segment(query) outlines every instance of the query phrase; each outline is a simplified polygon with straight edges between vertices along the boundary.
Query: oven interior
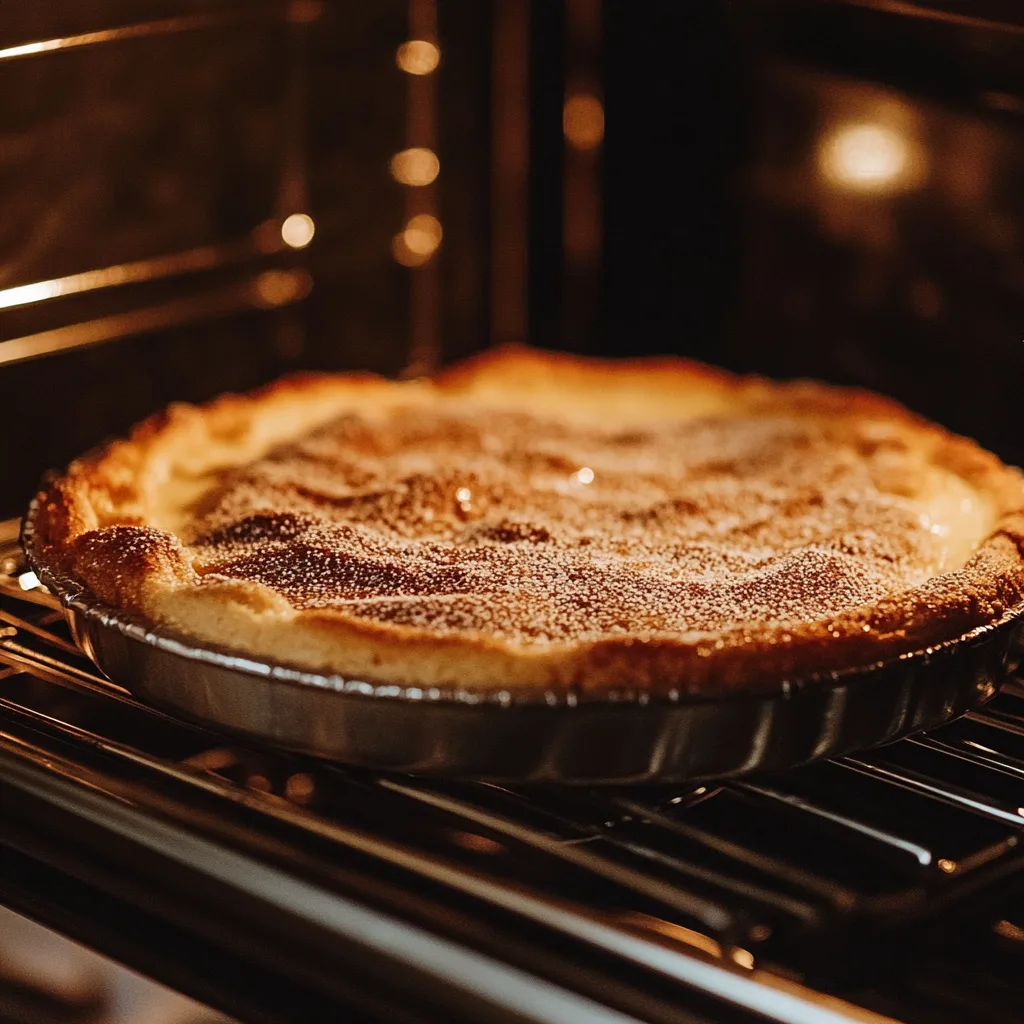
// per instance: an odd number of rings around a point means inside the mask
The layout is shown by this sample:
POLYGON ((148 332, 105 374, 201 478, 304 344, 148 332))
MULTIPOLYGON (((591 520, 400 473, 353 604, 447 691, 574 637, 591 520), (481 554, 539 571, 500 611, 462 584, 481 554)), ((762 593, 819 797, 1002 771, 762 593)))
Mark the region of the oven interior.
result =
POLYGON ((76 653, 56 605, 27 571, 17 547, 17 520, 42 474, 173 400, 202 400, 301 368, 355 368, 414 375, 492 344, 515 340, 607 356, 670 352, 779 376, 808 375, 885 391, 1019 463, 1024 460, 1015 402, 1024 356, 1024 21, 1010 0, 927 2, 512 0, 250 1, 104 0, 87 4, 25 5, 0 13, 0 411, 3 532, 0 536, 0 902, 244 1021, 349 1020, 1017 1021, 1023 992, 1024 685, 1012 680, 987 707, 939 730, 864 755, 719 785, 563 791, 378 776, 234 742, 141 706, 76 653))

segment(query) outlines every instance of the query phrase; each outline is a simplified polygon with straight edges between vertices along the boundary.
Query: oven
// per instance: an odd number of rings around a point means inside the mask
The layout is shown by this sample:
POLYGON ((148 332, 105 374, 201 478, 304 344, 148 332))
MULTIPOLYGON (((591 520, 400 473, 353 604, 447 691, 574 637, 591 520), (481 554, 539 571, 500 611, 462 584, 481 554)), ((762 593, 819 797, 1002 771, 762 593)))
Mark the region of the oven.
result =
MULTIPOLYGON (((414 376, 490 345, 511 341, 610 356, 668 352, 781 376, 810 376, 882 390, 1017 463, 1024 462, 1016 399, 1024 358, 1024 17, 1014 0, 384 0, 364 5, 342 0, 102 0, 9 6, 0 13, 0 475, 0 905, 0 961, 28 942, 27 917, 234 1019, 262 1024, 302 1021, 1015 1022, 1024 996, 1024 684, 1011 679, 986 706, 932 732, 788 773, 679 786, 521 787, 371 773, 276 751, 167 717, 101 676, 75 648, 58 604, 28 569, 18 547, 18 521, 42 474, 173 400, 200 401, 305 367, 414 376)), ((0 968, 0 1020, 97 1020, 104 998, 16 980, 0 968)))

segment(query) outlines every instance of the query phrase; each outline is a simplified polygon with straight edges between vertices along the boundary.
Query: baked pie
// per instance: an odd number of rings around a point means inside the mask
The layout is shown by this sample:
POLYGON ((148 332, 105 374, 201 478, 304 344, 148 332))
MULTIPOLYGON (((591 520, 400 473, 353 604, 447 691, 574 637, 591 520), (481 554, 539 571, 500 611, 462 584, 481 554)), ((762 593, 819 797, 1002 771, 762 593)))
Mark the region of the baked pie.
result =
POLYGON ((35 551, 80 585, 91 599, 176 635, 278 664, 382 682, 432 687, 595 689, 624 686, 691 692, 734 690, 874 663, 945 642, 1003 617, 1024 599, 1024 477, 990 454, 879 396, 807 382, 775 383, 674 359, 605 362, 514 348, 490 352, 428 380, 394 382, 367 375, 293 375, 248 395, 223 397, 204 406, 173 405, 49 483, 36 504, 35 551))

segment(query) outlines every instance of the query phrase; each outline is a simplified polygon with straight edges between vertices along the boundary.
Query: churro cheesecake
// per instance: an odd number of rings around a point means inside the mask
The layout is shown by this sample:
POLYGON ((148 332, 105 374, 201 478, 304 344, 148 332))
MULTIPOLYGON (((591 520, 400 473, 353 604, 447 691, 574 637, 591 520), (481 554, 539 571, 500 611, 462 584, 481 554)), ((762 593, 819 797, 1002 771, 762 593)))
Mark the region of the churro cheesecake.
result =
POLYGON ((606 362, 511 347, 492 351, 428 379, 399 382, 356 374, 290 376, 247 395, 227 395, 203 406, 173 405, 49 482, 34 505, 33 556, 80 587, 86 599, 177 637, 280 665, 411 687, 575 690, 638 688, 663 693, 739 691, 865 666, 946 642, 1002 619, 1024 601, 1024 477, 996 457, 880 396, 808 382, 777 383, 675 359, 606 362))

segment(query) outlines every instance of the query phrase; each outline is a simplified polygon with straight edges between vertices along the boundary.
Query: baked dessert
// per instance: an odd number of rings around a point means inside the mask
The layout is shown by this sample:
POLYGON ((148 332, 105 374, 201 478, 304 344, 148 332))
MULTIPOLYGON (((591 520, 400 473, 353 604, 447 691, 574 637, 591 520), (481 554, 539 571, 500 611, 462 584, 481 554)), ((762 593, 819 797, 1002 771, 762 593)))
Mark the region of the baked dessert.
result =
POLYGON ((688 693, 753 687, 864 665, 941 643, 1000 619, 1024 600, 1024 477, 969 440, 951 435, 883 397, 807 382, 775 383, 673 359, 610 363, 511 347, 486 354, 428 380, 394 382, 366 375, 290 376, 249 395, 223 397, 205 406, 174 405, 54 479, 39 497, 34 527, 36 551, 101 602, 180 636, 291 666, 384 682, 429 687, 597 689, 627 686, 688 693))

